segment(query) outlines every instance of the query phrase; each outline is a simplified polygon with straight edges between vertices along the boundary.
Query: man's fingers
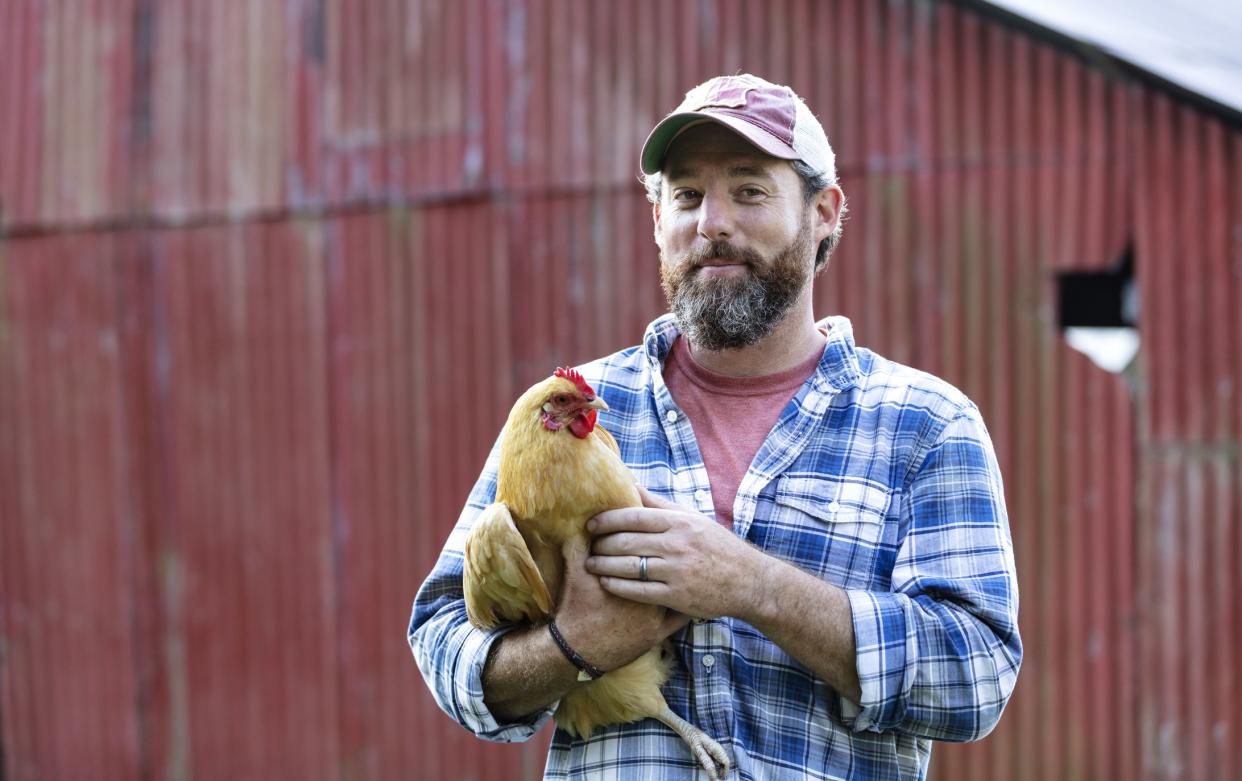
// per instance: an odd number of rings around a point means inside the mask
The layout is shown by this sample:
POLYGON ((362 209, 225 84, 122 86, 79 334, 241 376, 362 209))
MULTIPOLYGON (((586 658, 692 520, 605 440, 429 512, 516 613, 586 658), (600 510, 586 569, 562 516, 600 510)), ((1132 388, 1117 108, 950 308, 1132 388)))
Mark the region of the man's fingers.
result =
POLYGON ((655 510, 644 507, 642 508, 625 508, 605 511, 593 517, 587 524, 587 530, 593 534, 608 534, 621 531, 634 531, 650 533, 662 532, 670 527, 664 510, 655 510))
POLYGON ((639 531, 653 533, 665 531, 671 527, 670 518, 675 514, 684 514, 693 510, 669 501, 657 496, 641 486, 636 485, 644 507, 626 508, 606 511, 597 515, 588 522, 587 531, 593 534, 606 534, 621 531, 639 531))
POLYGON ((646 582, 624 578, 605 576, 600 578, 600 583, 603 588, 613 595, 641 603, 657 605, 662 604, 662 600, 668 597, 668 588, 666 584, 655 581, 646 582))
POLYGON ((643 505, 648 508, 668 510, 685 510, 685 508, 656 495, 639 485, 638 488, 643 505))
MULTIPOLYGON (((640 562, 641 556, 620 556, 596 555, 588 559, 586 563, 586 569, 594 575, 617 577, 641 580, 640 562)), ((649 581, 658 580, 656 570, 660 568, 663 562, 660 557, 647 556, 647 576, 649 581)))
POLYGON ((591 553, 598 556, 634 556, 658 554, 664 552, 659 536, 648 533, 619 532, 600 536, 595 539, 591 547, 591 553))

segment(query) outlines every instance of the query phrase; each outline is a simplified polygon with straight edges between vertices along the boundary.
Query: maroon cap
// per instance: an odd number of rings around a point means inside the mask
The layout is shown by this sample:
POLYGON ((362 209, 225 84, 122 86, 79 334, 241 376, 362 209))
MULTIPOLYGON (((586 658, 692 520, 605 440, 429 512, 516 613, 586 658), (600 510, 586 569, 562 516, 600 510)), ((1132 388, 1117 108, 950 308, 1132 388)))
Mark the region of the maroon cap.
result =
POLYGON ((818 172, 826 173, 835 181, 834 156, 821 126, 794 91, 786 86, 773 84, 750 74, 712 78, 688 92, 682 103, 653 129, 643 147, 640 164, 643 173, 653 174, 661 170, 669 145, 684 129, 703 121, 711 121, 726 126, 766 153, 781 159, 802 160, 818 172))

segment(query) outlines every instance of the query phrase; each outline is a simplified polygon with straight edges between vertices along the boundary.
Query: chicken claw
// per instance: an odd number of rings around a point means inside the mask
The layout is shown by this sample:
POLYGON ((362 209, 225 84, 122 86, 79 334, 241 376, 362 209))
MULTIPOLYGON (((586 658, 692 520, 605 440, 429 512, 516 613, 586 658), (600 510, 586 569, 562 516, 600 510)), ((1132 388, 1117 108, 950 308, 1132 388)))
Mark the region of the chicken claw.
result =
POLYGON ((727 754, 722 747, 705 733, 677 715, 670 708, 665 708, 664 712, 655 716, 660 721, 670 727, 686 742, 695 758, 705 771, 711 781, 720 781, 728 775, 730 768, 730 762, 727 754))

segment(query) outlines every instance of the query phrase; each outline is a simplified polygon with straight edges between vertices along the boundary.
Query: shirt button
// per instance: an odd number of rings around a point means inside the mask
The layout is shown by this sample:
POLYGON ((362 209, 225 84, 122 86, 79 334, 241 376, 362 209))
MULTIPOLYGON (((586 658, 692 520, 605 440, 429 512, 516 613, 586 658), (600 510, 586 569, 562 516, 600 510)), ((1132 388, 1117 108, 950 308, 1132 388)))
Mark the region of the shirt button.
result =
POLYGON ((834 514, 840 510, 840 503, 834 500, 827 505, 827 509, 834 514))
POLYGON ((666 418, 669 423, 673 423, 677 421, 678 417, 677 411, 671 409, 666 412, 666 418))
POLYGON ((695 499, 701 503, 707 502, 708 498, 708 494, 706 490, 702 489, 698 489, 695 493, 695 499))
POLYGON ((702 659, 702 662, 705 668, 711 669, 714 665, 715 661, 714 656, 710 654, 706 654, 702 659))

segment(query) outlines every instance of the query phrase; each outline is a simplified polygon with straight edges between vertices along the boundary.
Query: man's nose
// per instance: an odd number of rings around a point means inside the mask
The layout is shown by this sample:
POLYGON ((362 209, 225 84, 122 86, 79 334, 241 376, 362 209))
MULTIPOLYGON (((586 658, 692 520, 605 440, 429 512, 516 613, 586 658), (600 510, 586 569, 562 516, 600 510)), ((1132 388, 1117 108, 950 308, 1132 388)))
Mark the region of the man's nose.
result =
POLYGON ((735 229, 733 209, 730 199, 705 195, 702 200, 700 206, 698 233, 708 241, 712 242, 731 238, 735 229))

